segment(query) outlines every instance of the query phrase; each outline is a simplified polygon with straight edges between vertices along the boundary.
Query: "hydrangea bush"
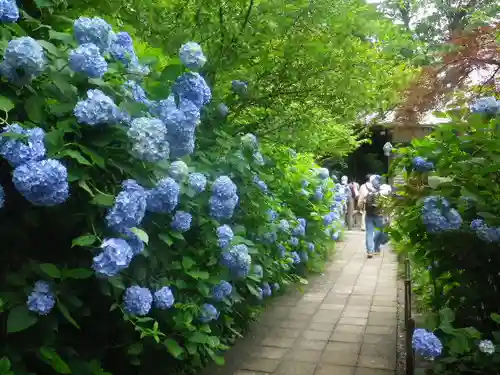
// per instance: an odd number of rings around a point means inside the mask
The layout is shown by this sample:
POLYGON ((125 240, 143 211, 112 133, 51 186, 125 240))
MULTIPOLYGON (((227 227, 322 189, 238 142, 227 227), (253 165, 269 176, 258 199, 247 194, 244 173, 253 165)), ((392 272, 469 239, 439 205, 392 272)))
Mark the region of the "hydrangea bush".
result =
POLYGON ((410 258, 416 294, 421 306, 429 313, 425 326, 435 333, 419 330, 414 332, 414 348, 425 357, 434 359, 433 373, 453 374, 486 373, 497 373, 499 357, 494 344, 500 338, 499 319, 500 304, 495 291, 500 288, 498 268, 500 264, 500 186, 498 146, 500 139, 500 102, 494 96, 476 100, 467 108, 442 114, 452 120, 449 124, 442 125, 424 139, 414 141, 410 147, 398 149, 400 156, 394 168, 405 172, 406 182, 398 191, 398 199, 394 200, 395 220, 391 230, 392 239, 403 255, 410 258))
MULTIPOLYGON (((5 45, 0 71, 2 91, 0 98, 1 121, 0 234, 2 241, 0 308, 3 324, 0 354, 2 369, 21 375, 47 372, 89 374, 179 373, 200 367, 211 361, 223 364, 223 353, 258 314, 266 300, 295 282, 306 283, 307 271, 320 271, 341 230, 339 218, 342 206, 331 178, 314 163, 312 155, 300 155, 282 146, 262 144, 253 134, 229 134, 223 130, 230 118, 230 109, 215 100, 201 70, 207 60, 200 45, 190 41, 180 47, 178 62, 166 67, 151 61, 146 65, 135 53, 132 38, 125 32, 117 32, 102 19, 81 17, 75 21, 69 34, 38 23, 37 19, 19 20, 20 11, 14 1, 4 1, 0 19, 5 45), (171 71, 179 72, 179 77, 166 78, 171 71)), ((247 82, 226 83, 241 96, 248 92, 247 82)))

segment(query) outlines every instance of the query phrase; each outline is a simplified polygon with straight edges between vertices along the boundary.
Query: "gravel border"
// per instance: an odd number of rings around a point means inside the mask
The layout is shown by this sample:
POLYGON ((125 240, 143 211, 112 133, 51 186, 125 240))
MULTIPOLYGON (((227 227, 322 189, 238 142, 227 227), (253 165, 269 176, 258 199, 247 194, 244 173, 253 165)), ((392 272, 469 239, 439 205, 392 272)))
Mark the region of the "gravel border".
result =
POLYGON ((397 284, 397 335, 396 358, 396 368, 395 375, 406 375, 406 359, 405 336, 405 292, 404 281, 400 278, 397 284))

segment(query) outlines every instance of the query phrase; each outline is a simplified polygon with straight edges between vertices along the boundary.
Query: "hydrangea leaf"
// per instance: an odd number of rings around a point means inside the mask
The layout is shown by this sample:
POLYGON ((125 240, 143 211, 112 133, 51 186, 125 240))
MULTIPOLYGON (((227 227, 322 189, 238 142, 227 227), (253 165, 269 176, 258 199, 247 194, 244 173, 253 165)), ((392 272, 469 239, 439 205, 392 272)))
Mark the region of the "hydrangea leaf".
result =
POLYGON ((68 365, 59 355, 53 348, 45 347, 41 347, 39 350, 41 357, 49 364, 50 364, 55 371, 60 374, 68 374, 73 373, 68 365))
POLYGON ((147 233, 141 229, 137 228, 131 228, 130 230, 143 242, 146 244, 150 243, 149 242, 149 237, 147 233))
POLYGON ((173 339, 165 339, 164 344, 171 355, 176 359, 181 358, 184 352, 184 349, 173 339))
POLYGON ((34 325, 38 320, 36 315, 32 314, 28 311, 27 307, 23 305, 24 306, 18 306, 11 310, 8 316, 7 323, 7 333, 13 333, 22 331, 34 325))
POLYGON ((39 265, 41 271, 53 278, 59 278, 61 277, 61 273, 59 269, 58 269, 56 265, 49 263, 45 263, 39 265))
POLYGON ((62 314, 72 325, 78 329, 80 329, 80 327, 77 323, 72 317, 69 312, 69 311, 66 306, 59 301, 57 302, 57 306, 62 314))
POLYGON ((77 246, 83 247, 87 247, 92 245, 96 242, 97 238, 95 235, 90 234, 86 234, 74 239, 72 242, 72 247, 77 246))
POLYGON ((0 96, 0 110, 2 110, 6 112, 8 112, 14 108, 15 106, 15 104, 8 98, 4 96, 0 96))

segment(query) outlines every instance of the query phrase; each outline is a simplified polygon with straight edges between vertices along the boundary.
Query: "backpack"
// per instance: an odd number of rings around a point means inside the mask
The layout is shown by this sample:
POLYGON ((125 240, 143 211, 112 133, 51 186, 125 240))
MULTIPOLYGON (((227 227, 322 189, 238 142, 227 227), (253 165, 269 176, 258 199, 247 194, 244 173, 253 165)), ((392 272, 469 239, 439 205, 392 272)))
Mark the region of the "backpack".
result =
POLYGON ((368 194, 365 201, 365 210, 367 215, 370 216, 377 216, 380 214, 380 210, 379 210, 377 201, 379 197, 380 194, 378 190, 374 190, 368 189, 368 194))

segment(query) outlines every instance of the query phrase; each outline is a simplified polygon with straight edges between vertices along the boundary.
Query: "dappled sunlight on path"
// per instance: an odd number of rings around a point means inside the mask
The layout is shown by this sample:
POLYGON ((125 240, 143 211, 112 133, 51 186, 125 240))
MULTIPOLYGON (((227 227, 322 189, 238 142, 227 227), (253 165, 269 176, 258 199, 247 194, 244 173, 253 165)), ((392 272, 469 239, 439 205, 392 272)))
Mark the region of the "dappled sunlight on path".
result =
POLYGON ((205 374, 218 375, 261 375, 268 374, 293 375, 394 375, 396 365, 397 319, 397 258, 389 249, 373 259, 366 259, 364 251, 364 232, 349 232, 344 243, 340 243, 336 254, 323 275, 312 278, 305 292, 294 291, 276 299, 254 326, 247 338, 238 343, 226 356, 227 364, 221 368, 210 367, 205 374))

